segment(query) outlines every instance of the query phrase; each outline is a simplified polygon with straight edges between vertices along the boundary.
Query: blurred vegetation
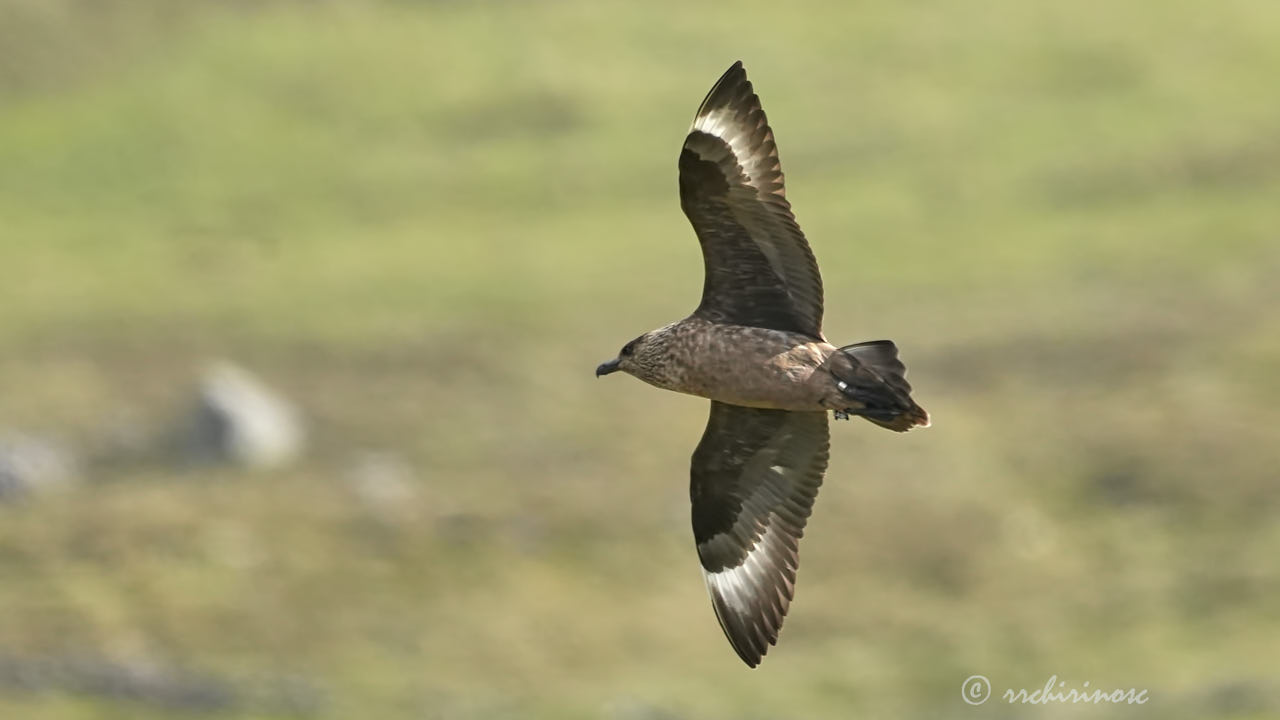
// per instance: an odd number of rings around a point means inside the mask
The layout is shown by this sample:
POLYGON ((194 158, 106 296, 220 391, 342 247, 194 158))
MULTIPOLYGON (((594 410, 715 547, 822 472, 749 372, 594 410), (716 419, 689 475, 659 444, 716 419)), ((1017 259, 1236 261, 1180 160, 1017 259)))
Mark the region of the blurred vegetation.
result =
POLYGON ((0 716, 28 718, 293 717, 797 718, 896 717, 1266 718, 1280 714, 1280 444, 1280 5, 1262 0, 1112 2, 682 3, 0 1, 0 426, 54 433, 90 453, 122 412, 149 429, 174 421, 206 359, 227 356, 254 368, 305 409, 314 447, 301 467, 271 474, 173 468, 161 462, 87 463, 82 486, 0 508, 0 716), (734 59, 744 59, 777 133, 792 200, 824 269, 832 341, 895 338, 935 427, 900 437, 859 422, 834 427, 832 465, 803 546, 799 591, 780 643, 758 671, 745 670, 720 635, 699 577, 687 521, 687 461, 705 420, 705 402, 591 372, 635 334, 682 316, 695 304, 702 274, 696 243, 676 203, 675 156, 690 117, 709 85, 734 59), (1040 688, 1048 678, 1150 690, 1146 707, 965 706, 958 687, 976 672, 1003 688, 1040 688), (414 469, 412 500, 375 508, 351 489, 351 466, 365 452, 395 453, 414 469), (107 691, 94 662, 142 667, 196 689, 187 694, 107 691))

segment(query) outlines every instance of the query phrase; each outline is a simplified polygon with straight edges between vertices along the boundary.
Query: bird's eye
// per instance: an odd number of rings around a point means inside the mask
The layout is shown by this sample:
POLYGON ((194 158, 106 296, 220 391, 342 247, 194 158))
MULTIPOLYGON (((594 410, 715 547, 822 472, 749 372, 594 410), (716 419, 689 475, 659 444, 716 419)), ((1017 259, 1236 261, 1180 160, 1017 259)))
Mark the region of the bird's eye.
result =
POLYGON ((622 349, 620 353, 621 356, 631 356, 634 352, 636 344, 638 343, 634 340, 625 345, 622 349))

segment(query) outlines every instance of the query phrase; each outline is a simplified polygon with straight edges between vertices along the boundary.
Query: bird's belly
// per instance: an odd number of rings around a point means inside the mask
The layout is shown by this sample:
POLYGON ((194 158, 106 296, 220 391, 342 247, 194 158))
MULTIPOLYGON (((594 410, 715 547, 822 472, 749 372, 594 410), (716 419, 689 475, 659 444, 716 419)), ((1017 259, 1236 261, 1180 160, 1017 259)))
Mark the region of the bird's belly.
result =
POLYGON ((798 411, 822 411, 821 394, 810 380, 815 370, 821 363, 821 357, 805 346, 794 346, 779 353, 743 353, 739 348, 718 358, 714 351, 702 356, 689 370, 686 383, 680 389, 691 394, 729 404, 758 408, 798 411))

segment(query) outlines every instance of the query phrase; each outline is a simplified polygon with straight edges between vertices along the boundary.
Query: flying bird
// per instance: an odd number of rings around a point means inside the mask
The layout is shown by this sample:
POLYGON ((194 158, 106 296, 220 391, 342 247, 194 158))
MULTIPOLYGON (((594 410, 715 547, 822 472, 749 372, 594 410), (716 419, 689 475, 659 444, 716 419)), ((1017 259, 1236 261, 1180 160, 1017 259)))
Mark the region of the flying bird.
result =
POLYGON ((816 260, 787 202, 776 144, 759 100, 739 60, 723 74, 700 105, 679 157, 680 203, 700 242, 705 268, 702 301, 689 317, 643 334, 624 345, 616 358, 597 366, 596 377, 622 371, 657 387, 711 399, 709 420, 691 461, 692 524, 698 554, 715 614, 732 647, 747 665, 755 668, 776 639, 793 595, 798 562, 798 544, 829 462, 828 410, 839 420, 856 415, 895 432, 929 424, 929 415, 913 401, 895 343, 884 339, 836 348, 822 335, 823 287, 816 260))

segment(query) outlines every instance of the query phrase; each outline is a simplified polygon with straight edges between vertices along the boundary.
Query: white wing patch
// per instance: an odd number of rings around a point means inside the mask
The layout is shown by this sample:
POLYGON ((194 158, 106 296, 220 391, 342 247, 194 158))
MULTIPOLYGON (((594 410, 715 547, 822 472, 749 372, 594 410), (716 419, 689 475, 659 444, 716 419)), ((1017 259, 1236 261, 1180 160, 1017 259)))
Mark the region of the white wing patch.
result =
POLYGON ((757 626, 763 635, 776 633, 776 628, 790 603, 796 568, 781 534, 766 526, 760 539, 740 565, 713 573, 703 569, 704 578, 718 618, 722 624, 730 627, 757 626), (724 617, 723 610, 732 611, 737 617, 724 617), (776 618, 772 624, 768 617, 776 618))
POLYGON ((747 144, 748 137, 735 122, 735 112, 730 108, 723 108, 710 111, 695 119, 692 130, 700 131, 721 139, 729 145, 740 166, 744 165, 743 160, 751 155, 751 149, 747 144))

